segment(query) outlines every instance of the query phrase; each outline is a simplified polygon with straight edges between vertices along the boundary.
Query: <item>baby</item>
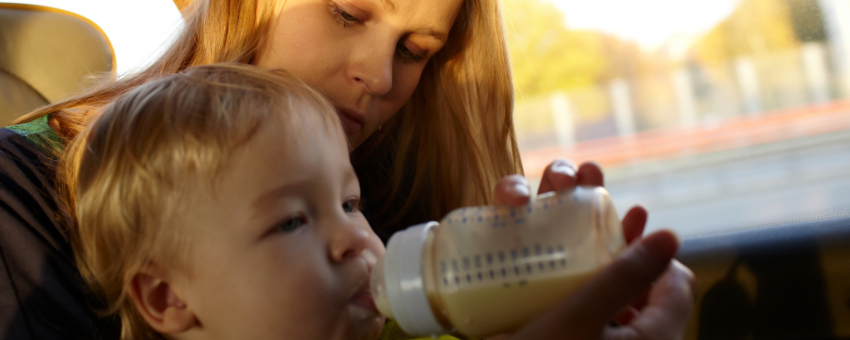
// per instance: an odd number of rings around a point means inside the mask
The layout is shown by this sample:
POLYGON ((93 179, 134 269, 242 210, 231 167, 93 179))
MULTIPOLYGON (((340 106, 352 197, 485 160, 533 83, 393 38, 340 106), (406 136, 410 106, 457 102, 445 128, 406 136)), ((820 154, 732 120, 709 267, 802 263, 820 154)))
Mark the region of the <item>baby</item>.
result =
POLYGON ((214 65, 199 67, 139 86, 104 108, 101 116, 72 143, 60 169, 77 222, 72 237, 77 262, 88 284, 105 297, 111 308, 104 312, 120 314, 122 339, 160 338, 189 339, 375 339, 381 331, 385 319, 377 313, 368 290, 369 270, 386 250, 358 209, 360 190, 358 180, 351 165, 345 135, 333 109, 321 95, 286 73, 265 71, 250 66, 214 65))

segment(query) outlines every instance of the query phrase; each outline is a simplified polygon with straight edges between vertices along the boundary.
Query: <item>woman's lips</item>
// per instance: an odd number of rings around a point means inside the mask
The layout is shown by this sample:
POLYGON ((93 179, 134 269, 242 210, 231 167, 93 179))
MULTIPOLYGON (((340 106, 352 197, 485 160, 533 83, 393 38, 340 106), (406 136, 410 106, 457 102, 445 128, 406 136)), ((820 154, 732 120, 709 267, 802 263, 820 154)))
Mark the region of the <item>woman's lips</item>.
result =
POLYGON ((337 108, 337 113, 339 117, 343 127, 347 135, 352 136, 357 135, 362 129, 362 119, 356 114, 347 110, 337 108))

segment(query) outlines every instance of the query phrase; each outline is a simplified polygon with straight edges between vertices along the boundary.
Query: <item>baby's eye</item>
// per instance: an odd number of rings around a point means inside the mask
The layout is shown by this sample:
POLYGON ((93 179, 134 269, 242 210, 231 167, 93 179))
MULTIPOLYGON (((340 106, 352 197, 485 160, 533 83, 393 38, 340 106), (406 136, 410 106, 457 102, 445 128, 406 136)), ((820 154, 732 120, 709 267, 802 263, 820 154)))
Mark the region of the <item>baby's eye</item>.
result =
POLYGON ((357 211, 358 209, 359 200, 355 198, 353 198, 344 202, 342 206, 344 212, 349 213, 357 211))
POLYGON ((279 231, 287 232, 291 232, 296 230, 305 224, 306 224, 306 218, 300 215, 293 217, 289 218, 280 223, 277 227, 279 231))

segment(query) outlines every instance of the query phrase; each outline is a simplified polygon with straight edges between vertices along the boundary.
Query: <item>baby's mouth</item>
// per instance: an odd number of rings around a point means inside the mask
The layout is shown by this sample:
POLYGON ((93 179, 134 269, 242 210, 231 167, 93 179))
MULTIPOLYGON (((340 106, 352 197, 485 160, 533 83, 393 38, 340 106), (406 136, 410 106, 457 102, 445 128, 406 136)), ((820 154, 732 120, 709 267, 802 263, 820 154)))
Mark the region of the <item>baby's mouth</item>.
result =
POLYGON ((377 309, 373 298, 369 289, 369 285, 368 280, 357 293, 350 299, 350 304, 359 308, 373 315, 380 315, 377 309))

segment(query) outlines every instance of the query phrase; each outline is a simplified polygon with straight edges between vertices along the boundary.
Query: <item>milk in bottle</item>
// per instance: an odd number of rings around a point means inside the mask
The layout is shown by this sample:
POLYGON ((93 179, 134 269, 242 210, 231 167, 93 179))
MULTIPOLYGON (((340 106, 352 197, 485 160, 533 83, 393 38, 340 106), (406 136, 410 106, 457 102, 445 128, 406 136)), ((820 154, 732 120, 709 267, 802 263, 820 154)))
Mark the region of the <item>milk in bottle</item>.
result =
POLYGON ((583 283, 599 269, 612 261, 625 246, 620 222, 606 190, 601 187, 578 187, 573 190, 541 196, 525 207, 479 207, 458 209, 446 215, 440 223, 432 222, 411 227, 392 236, 388 244, 386 257, 373 268, 371 281, 373 297, 380 313, 395 320, 410 335, 430 335, 456 331, 469 336, 478 337, 513 331, 554 306, 583 283))

